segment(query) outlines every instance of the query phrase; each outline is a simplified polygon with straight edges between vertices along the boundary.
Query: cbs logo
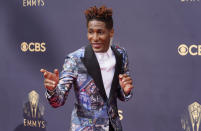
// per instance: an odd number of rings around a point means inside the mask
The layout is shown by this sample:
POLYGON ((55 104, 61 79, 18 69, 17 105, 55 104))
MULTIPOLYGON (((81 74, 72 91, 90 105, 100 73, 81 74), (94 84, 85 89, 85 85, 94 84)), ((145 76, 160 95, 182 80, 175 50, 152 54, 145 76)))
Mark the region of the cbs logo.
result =
POLYGON ((183 44, 181 44, 178 48, 178 53, 182 56, 184 56, 188 54, 188 53, 193 56, 199 55, 200 57, 201 53, 201 45, 191 45, 188 47, 187 45, 183 44))
POLYGON ((34 42, 36 43, 32 42, 28 43, 26 42, 22 42, 21 45, 21 50, 24 52, 28 51, 33 52, 45 52, 46 50, 45 43, 44 42, 42 43, 34 42))

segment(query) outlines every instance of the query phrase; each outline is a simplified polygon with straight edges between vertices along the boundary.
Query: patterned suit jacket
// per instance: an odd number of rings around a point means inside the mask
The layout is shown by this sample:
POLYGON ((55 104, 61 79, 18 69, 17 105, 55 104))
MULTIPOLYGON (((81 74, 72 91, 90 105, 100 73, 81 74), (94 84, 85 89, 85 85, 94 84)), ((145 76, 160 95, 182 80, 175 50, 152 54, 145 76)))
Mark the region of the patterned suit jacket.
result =
POLYGON ((75 96, 76 98, 76 102, 72 113, 71 120, 71 124, 70 131, 109 131, 109 120, 116 131, 122 131, 122 127, 119 118, 117 104, 117 97, 122 101, 126 101, 130 99, 132 95, 132 92, 126 96, 123 91, 119 84, 119 80, 118 75, 126 72, 129 76, 128 63, 128 59, 126 51, 118 46, 112 45, 111 44, 111 48, 114 53, 116 60, 115 71, 110 92, 109 99, 106 95, 99 65, 94 52, 90 44, 85 47, 83 47, 68 55, 65 60, 62 71, 60 74, 60 79, 56 89, 53 93, 46 91, 46 96, 52 106, 56 108, 57 107, 64 105, 67 98, 69 92, 72 87, 74 87, 75 96))

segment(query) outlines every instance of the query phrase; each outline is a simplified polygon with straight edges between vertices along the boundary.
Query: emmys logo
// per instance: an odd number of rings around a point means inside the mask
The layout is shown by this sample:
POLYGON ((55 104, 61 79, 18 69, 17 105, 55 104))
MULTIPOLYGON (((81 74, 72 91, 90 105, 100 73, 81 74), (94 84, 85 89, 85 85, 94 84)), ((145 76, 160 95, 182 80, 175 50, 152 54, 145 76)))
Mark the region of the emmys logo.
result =
POLYGON ((201 56, 201 45, 191 45, 188 47, 187 45, 183 44, 182 44, 178 46, 178 53, 182 56, 184 56, 188 54, 188 53, 193 56, 201 56))
POLYGON ((43 7, 45 4, 44 0, 22 0, 23 6, 24 7, 43 7))
POLYGON ((201 116, 201 105, 199 103, 195 102, 193 103, 188 106, 188 111, 187 109, 183 115, 182 115, 181 119, 182 129, 185 131, 199 131, 200 122, 201 116))
POLYGON ((45 43, 44 42, 42 43, 37 43, 39 42, 34 43, 32 42, 30 43, 24 42, 21 43, 21 48, 22 52, 30 51, 31 52, 45 52, 46 50, 45 43))
POLYGON ((44 128, 46 127, 45 123, 46 124, 45 120, 43 119, 44 111, 44 106, 39 103, 39 94, 35 91, 34 90, 32 91, 28 94, 29 101, 25 103, 23 108, 24 124, 23 122, 25 128, 26 127, 31 127, 40 128, 44 128))
POLYGON ((123 111, 122 110, 118 110, 119 118, 121 120, 123 120, 123 114, 122 116, 123 111))

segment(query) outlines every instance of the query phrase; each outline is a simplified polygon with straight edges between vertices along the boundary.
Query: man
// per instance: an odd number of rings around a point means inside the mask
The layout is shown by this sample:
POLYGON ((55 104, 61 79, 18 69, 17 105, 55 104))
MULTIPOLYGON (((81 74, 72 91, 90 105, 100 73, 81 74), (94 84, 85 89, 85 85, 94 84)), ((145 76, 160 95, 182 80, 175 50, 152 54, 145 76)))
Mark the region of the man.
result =
POLYGON ((60 77, 57 69, 54 70, 54 74, 43 69, 40 70, 44 75, 45 78, 44 83, 46 90, 47 88, 46 96, 52 106, 56 108, 63 105, 67 98, 69 92, 72 86, 74 87, 76 101, 74 109, 72 113, 71 124, 70 130, 73 131, 121 131, 122 127, 119 118, 117 104, 117 98, 123 101, 126 101, 132 97, 131 89, 133 88, 132 81, 131 77, 129 76, 128 63, 128 58, 126 53, 124 49, 114 45, 109 44, 114 33, 113 24, 112 13, 112 9, 109 9, 104 6, 98 8, 95 6, 90 8, 85 11, 85 15, 87 20, 87 25, 88 31, 87 36, 90 44, 77 50, 66 57, 60 77))

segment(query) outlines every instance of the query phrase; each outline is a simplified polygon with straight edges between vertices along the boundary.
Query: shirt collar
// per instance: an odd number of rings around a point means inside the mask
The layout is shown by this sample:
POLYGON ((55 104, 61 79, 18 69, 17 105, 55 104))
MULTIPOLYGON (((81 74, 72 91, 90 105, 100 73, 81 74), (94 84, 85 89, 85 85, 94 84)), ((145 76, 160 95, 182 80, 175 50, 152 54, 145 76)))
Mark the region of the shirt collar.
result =
POLYGON ((106 52, 96 53, 95 51, 96 56, 101 56, 106 55, 110 57, 113 55, 113 52, 110 46, 109 46, 108 50, 106 52))
POLYGON ((112 50, 110 46, 107 52, 107 53, 110 58, 113 54, 113 51, 112 50))

